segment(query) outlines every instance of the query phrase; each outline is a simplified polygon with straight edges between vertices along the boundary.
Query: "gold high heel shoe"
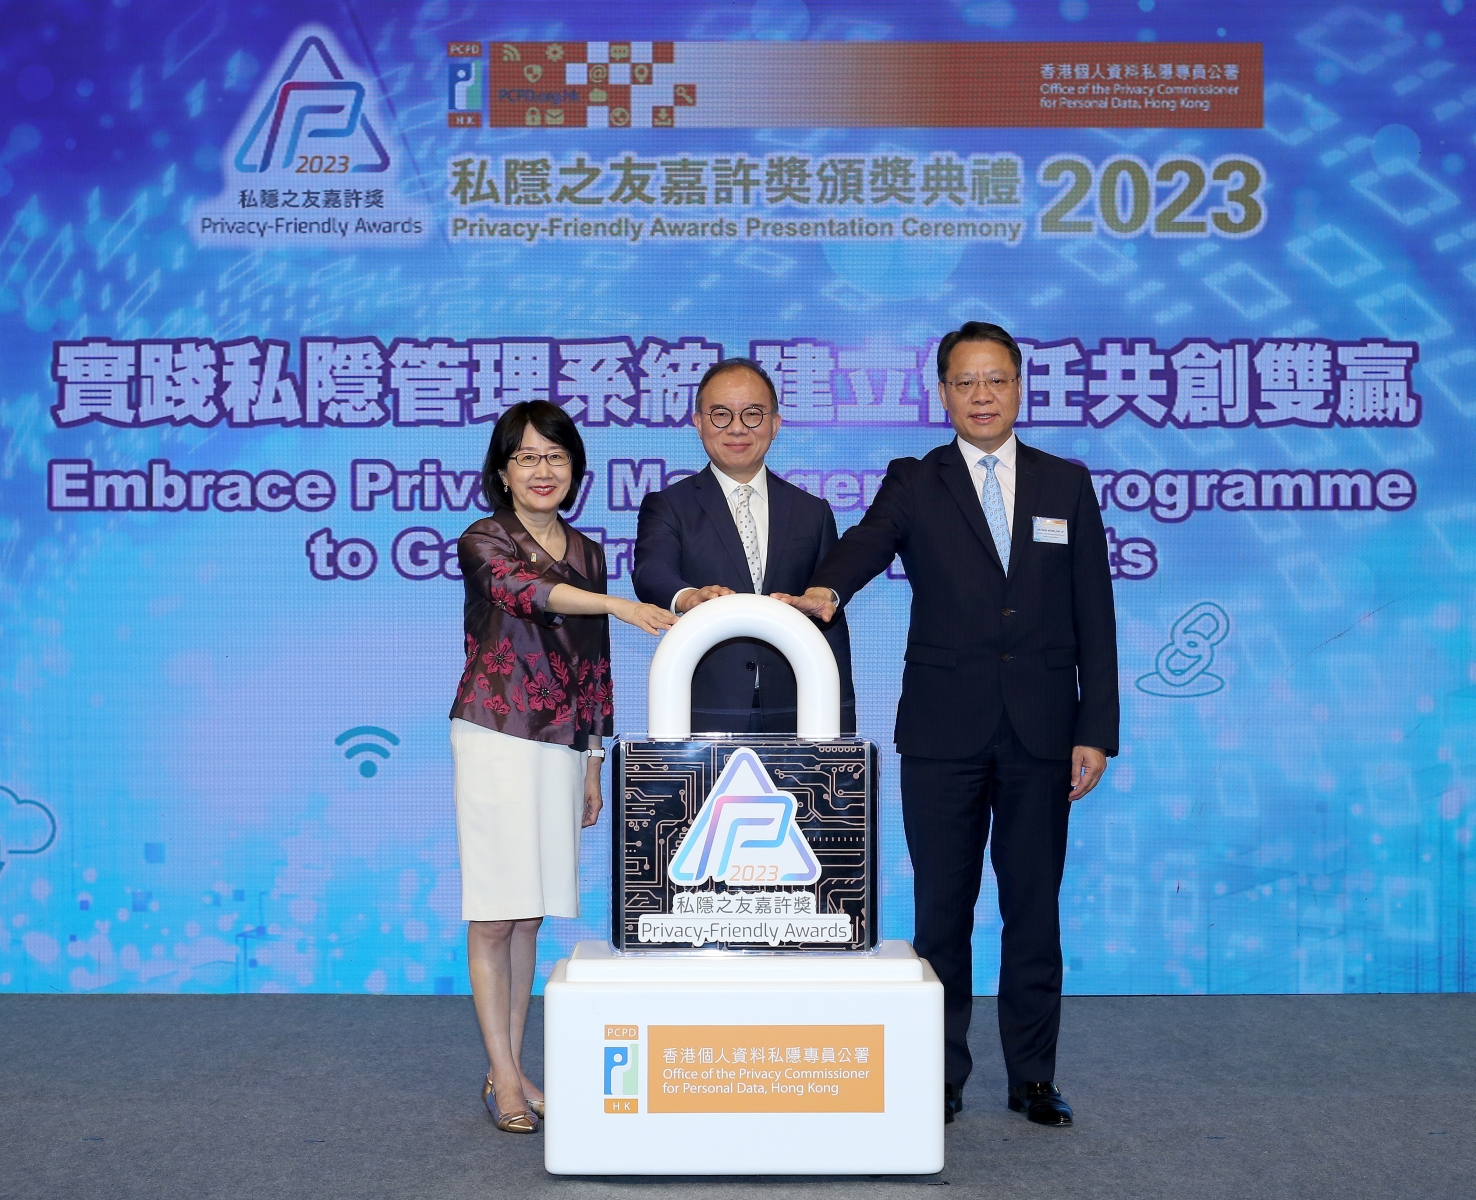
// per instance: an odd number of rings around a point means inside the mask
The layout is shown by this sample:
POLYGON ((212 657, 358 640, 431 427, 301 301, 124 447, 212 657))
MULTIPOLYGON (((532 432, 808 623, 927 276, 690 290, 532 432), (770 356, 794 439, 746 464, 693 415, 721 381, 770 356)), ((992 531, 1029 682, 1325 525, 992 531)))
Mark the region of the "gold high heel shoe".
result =
POLYGON ((498 1107, 494 1088, 489 1074, 484 1080, 482 1099, 498 1129, 505 1132, 521 1134, 531 1134, 537 1132, 537 1120, 530 1112, 525 1110, 504 1114, 498 1107))

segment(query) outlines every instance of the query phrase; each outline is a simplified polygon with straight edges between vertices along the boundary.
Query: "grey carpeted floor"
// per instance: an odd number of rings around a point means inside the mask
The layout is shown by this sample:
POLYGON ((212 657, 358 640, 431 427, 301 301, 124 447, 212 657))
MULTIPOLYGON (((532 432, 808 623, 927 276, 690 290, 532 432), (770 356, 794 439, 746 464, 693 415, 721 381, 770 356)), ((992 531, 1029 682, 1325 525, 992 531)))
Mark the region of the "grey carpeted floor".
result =
MULTIPOLYGON (((477 1090, 483 1065, 470 1002, 464 998, 0 996, 0 1198, 186 1197, 231 1200, 519 1196, 616 1197, 887 1196, 942 1186, 969 1195, 1155 1198, 1473 1197, 1476 1190, 1476 996, 1067 998, 1057 1079, 1078 1113, 1071 1130, 1043 1130, 1006 1111, 992 1000, 976 1001, 975 1072, 966 1092, 966 1110, 946 1132, 947 1167, 939 1176, 905 1178, 575 1179, 550 1177, 542 1170, 542 1138, 499 1134, 481 1110, 477 1090)), ((536 1078, 541 1015, 536 1001, 529 1043, 536 1078)))

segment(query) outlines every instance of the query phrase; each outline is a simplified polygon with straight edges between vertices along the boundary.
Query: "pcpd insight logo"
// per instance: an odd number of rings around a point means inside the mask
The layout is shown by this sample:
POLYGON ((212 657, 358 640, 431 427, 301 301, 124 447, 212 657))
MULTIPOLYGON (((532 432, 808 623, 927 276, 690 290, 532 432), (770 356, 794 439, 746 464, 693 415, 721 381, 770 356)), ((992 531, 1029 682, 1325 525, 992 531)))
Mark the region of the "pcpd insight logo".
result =
POLYGON ((639 1112, 639 1025, 606 1025, 603 1052, 603 1079, 604 1109, 605 1113, 634 1114, 639 1112))

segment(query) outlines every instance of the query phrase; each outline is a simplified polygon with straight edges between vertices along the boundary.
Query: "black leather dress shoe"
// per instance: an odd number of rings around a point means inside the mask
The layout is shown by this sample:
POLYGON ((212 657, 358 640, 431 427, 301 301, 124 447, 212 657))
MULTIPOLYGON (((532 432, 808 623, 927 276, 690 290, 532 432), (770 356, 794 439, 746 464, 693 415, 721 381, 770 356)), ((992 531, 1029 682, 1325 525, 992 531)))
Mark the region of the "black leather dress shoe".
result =
POLYGON ((1060 1091, 1052 1082, 1031 1082, 1009 1087, 1008 1106, 1011 1111, 1024 1112, 1031 1122, 1048 1126, 1067 1126, 1072 1124, 1073 1118, 1072 1110, 1060 1091))
POLYGON ((945 1095, 944 1124, 953 1123, 955 1114, 963 1110, 963 1089, 962 1085, 949 1084, 945 1083, 945 1095))

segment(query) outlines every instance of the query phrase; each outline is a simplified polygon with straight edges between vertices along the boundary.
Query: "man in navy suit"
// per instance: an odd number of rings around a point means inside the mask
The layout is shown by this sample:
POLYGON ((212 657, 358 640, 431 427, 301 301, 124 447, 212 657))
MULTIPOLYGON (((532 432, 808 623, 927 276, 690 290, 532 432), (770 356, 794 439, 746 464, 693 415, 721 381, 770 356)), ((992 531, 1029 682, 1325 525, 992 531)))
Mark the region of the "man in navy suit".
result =
POLYGON ((900 554, 912 591, 911 617, 896 727, 905 836, 914 868, 915 947, 939 975, 945 994, 945 1122, 962 1107, 962 1089, 972 1065, 966 1039, 972 1004, 972 928, 986 842, 997 878, 1002 927, 998 1012, 1010 1108, 1043 1125, 1069 1125, 1073 1114, 1054 1081, 1062 976, 1058 907, 1071 803, 1092 791, 1117 749, 1119 717, 1115 617, 1108 549, 1098 503, 1086 468, 1023 445, 1012 432, 1023 397, 1022 356, 1012 336, 998 325, 970 322, 942 339, 937 353, 939 394, 958 436, 922 457, 894 459, 871 507, 820 565, 803 596, 785 597, 801 610, 824 621, 900 554))
MULTIPOLYGON (((764 370, 754 361, 731 357, 710 368, 698 387, 693 418, 711 463, 699 473, 643 498, 639 516, 633 582, 638 597, 681 614, 712 598, 737 592, 763 594, 800 591, 838 537, 829 503, 790 484, 766 468, 764 459, 781 424, 774 385, 764 370)), ((785 657, 765 642, 743 638, 722 642, 706 654, 695 670, 692 687, 693 729, 701 732, 794 732, 796 728, 796 680, 785 657)), ((842 732, 854 734, 856 718, 848 632, 844 614, 821 626, 837 660, 842 688, 842 732)))

